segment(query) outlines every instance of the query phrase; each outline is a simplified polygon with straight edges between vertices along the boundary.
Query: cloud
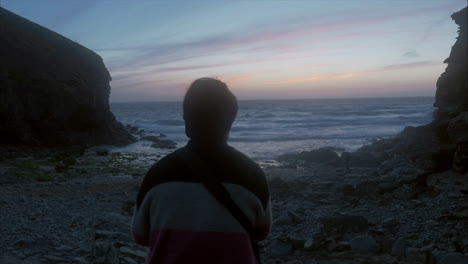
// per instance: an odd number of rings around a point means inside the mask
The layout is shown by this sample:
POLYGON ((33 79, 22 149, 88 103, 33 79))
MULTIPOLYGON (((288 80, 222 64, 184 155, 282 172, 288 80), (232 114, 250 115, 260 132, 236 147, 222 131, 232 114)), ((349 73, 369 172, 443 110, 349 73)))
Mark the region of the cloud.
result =
POLYGON ((402 56, 402 59, 411 59, 420 57, 419 53, 418 53, 415 51, 407 51, 409 52, 405 52, 402 56))
POLYGON ((439 62, 429 61, 418 61, 420 62, 415 62, 399 64, 394 64, 385 66, 373 71, 374 72, 392 70, 404 69, 408 68, 421 67, 427 66, 440 65, 440 63, 439 62))
POLYGON ((439 65, 440 63, 429 61, 421 61, 417 62, 400 64, 389 65, 365 71, 354 72, 331 74, 324 74, 307 77, 293 78, 280 80, 276 81, 267 82, 264 84, 271 85, 277 85, 290 84, 305 83, 321 81, 325 80, 353 78, 373 73, 380 72, 391 71, 403 69, 422 67, 435 65, 439 65))
POLYGON ((308 48, 316 47, 318 43, 326 44, 332 41, 373 36, 377 34, 391 34, 391 32, 349 32, 345 30, 351 30, 360 25, 371 25, 408 17, 412 17, 438 11, 442 8, 450 8, 454 5, 444 5, 435 7, 425 8, 377 16, 358 16, 343 18, 337 21, 318 22, 307 17, 302 17, 289 24, 278 24, 249 28, 233 32, 227 32, 217 35, 180 43, 173 43, 162 45, 152 45, 109 47, 93 48, 96 52, 121 51, 126 54, 111 62, 110 68, 116 70, 154 65, 160 65, 174 63, 209 56, 239 53, 245 55, 249 53, 255 56, 268 53, 273 54, 280 52, 289 53, 296 53, 299 46, 309 42, 298 39, 307 38, 313 38, 308 48), (291 43, 285 46, 284 42, 291 43))

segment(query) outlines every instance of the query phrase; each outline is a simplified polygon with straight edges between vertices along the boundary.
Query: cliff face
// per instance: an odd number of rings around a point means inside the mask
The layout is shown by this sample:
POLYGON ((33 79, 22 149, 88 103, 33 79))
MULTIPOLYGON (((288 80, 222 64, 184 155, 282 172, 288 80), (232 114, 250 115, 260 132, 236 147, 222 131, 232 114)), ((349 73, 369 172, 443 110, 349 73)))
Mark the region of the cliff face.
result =
POLYGON ((437 82, 437 88, 435 102, 435 106, 444 111, 448 111, 455 108, 460 108, 455 110, 467 109, 468 105, 467 66, 467 34, 468 28, 467 23, 467 8, 465 8, 453 14, 452 18, 459 27, 458 33, 459 33, 457 40, 453 46, 449 57, 443 62, 448 63, 446 70, 439 78, 437 82))
POLYGON ((384 153, 391 157, 404 157, 414 162, 424 171, 442 171, 450 169, 464 173, 468 170, 468 89, 467 78, 468 74, 467 57, 468 46, 467 41, 467 7, 451 15, 453 20, 459 25, 459 35, 456 42, 452 48, 450 56, 444 61, 449 64, 438 80, 435 102, 437 109, 434 114, 434 119, 432 123, 417 127, 407 127, 399 134, 393 138, 381 140, 363 147, 358 151, 366 153, 384 153))
POLYGON ((435 105, 438 109, 435 114, 435 118, 434 122, 438 127, 438 133, 441 140, 449 143, 460 144, 464 142, 468 143, 468 85, 467 78, 468 74, 467 57, 467 40, 468 28, 467 7, 452 15, 452 19, 459 25, 459 35, 456 42, 452 48, 450 55, 444 62, 448 63, 446 70, 439 78, 437 82, 437 88, 435 101, 435 105))
POLYGON ((0 79, 0 144, 21 144, 47 146, 56 146, 77 145, 88 146, 100 144, 127 144, 135 140, 126 130, 123 125, 116 120, 109 107, 110 82, 111 78, 104 64, 101 57, 90 50, 56 33, 12 13, 4 9, 0 8, 0 79))

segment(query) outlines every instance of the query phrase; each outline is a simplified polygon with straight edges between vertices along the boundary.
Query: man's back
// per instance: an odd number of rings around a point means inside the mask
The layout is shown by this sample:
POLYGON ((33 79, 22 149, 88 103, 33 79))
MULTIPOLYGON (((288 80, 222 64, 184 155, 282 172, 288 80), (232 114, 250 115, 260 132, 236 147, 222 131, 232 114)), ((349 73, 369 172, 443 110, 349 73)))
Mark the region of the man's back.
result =
MULTIPOLYGON (((248 234, 238 221, 231 215, 229 211, 212 196, 200 181, 199 172, 191 171, 188 165, 177 155, 176 151, 163 158, 150 169, 141 186, 138 196, 133 225, 133 233, 136 241, 141 244, 149 246, 151 250, 149 263, 255 263, 255 259, 248 234)), ((264 240, 271 229, 271 210, 269 202, 269 192, 264 174, 260 167, 248 157, 226 144, 220 144, 209 147, 191 142, 183 148, 189 148, 203 160, 211 171, 223 184, 229 192, 235 202, 242 210, 250 220, 254 228, 254 240, 264 240)))

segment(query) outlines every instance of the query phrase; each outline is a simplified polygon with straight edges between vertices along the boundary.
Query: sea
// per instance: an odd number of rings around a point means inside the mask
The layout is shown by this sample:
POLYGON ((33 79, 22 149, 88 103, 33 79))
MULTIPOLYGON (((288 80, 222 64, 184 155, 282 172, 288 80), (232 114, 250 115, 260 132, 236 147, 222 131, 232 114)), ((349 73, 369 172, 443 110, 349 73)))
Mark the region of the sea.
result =
MULTIPOLYGON (((260 162, 268 162, 285 153, 291 153, 311 150, 323 147, 332 147, 339 151, 353 151, 375 140, 395 136, 407 126, 416 126, 430 123, 432 119, 434 97, 407 97, 405 98, 368 98, 322 99, 275 100, 248 100, 239 102, 239 111, 230 133, 229 144, 260 162)), ((165 139, 176 141, 179 147, 185 145, 188 140, 185 134, 184 123, 182 116, 182 102, 142 102, 140 103, 111 103, 111 110, 119 121, 145 130, 146 134, 158 136, 162 134, 166 135, 165 139)), ((127 147, 140 152, 154 152, 149 143, 142 141, 127 147)))

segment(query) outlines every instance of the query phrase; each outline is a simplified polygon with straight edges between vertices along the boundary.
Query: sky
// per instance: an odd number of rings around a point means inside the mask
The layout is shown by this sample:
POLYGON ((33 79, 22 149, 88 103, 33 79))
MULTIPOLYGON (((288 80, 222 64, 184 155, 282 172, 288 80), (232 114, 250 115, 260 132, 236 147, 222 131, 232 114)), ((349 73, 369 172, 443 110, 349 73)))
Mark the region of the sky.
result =
POLYGON ((101 56, 112 77, 110 102, 180 101, 192 81, 202 77, 213 77, 224 81, 239 99, 273 99, 434 96, 437 79, 447 66, 443 62, 448 56, 457 36, 457 25, 451 20, 450 15, 466 6, 466 0, 353 0, 278 0, 204 1, 181 0, 167 1, 79 0, 0 0, 2 7, 67 37, 94 51, 101 56))

